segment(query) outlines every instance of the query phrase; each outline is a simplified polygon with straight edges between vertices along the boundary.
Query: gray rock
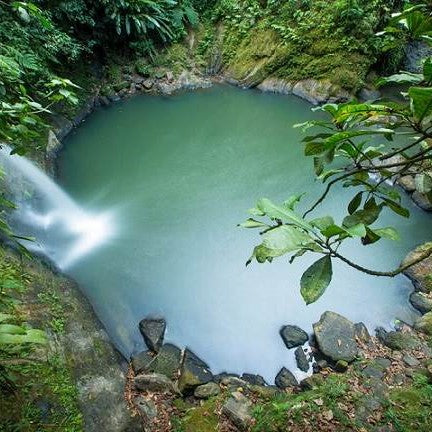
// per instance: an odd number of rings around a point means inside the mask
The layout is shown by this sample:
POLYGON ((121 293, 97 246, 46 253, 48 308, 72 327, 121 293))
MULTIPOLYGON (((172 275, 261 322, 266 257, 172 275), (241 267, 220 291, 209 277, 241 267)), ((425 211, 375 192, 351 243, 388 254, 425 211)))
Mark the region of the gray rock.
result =
POLYGON ((360 322, 354 324, 355 337, 359 340, 366 343, 370 341, 370 335, 364 323, 360 322))
POLYGON ((362 375, 368 378, 372 378, 379 379, 383 378, 384 374, 383 370, 380 368, 372 365, 368 365, 361 371, 362 375))
POLYGON ((184 394, 192 393, 196 387, 207 383, 213 380, 213 376, 207 364, 200 359, 193 353, 190 350, 186 349, 180 371, 180 376, 178 382, 179 389, 184 394))
POLYGON ((166 73, 166 77, 168 81, 173 81, 174 77, 174 75, 172 71, 167 71, 166 73))
POLYGON ((108 99, 112 102, 117 102, 121 100, 120 96, 116 93, 113 94, 109 95, 108 94, 108 99))
POLYGON ((271 77, 267 78, 256 87, 263 92, 269 92, 273 93, 286 94, 284 95, 292 94, 293 85, 291 82, 278 78, 274 78, 271 77))
POLYGON ((411 193, 415 191, 416 190, 416 186, 414 177, 410 175, 400 177, 397 181, 397 182, 406 192, 411 193))
MULTIPOLYGON (((412 280, 416 290, 427 293, 432 292, 432 278, 429 277, 432 272, 432 254, 431 256, 405 270, 404 274, 412 280)), ((425 253, 432 248, 432 242, 428 242, 418 247, 409 253, 403 261, 402 265, 405 265, 416 260, 425 253)))
POLYGON ((216 383, 221 383, 223 379, 228 378, 232 378, 230 377, 236 378, 240 378, 240 376, 236 374, 224 372, 221 373, 213 376, 215 377, 213 378, 216 383))
POLYGON ((296 378, 287 368, 283 367, 276 376, 275 381, 276 386, 282 389, 298 386, 298 382, 296 378))
POLYGON ((429 312, 424 315, 415 321, 414 326, 416 330, 423 332, 428 335, 432 337, 432 312, 429 312))
POLYGON ((403 69, 410 72, 414 73, 418 73, 422 72, 422 61, 428 57, 432 55, 432 50, 428 44, 422 41, 413 41, 408 43, 406 47, 406 54, 403 69))
POLYGON ((307 372, 309 369, 309 362, 304 351, 302 347, 298 347, 295 351, 295 356, 298 368, 304 372, 307 372))
POLYGON ((425 314, 431 311, 432 311, 432 299, 431 299, 424 294, 419 292, 413 292, 410 296, 410 302, 414 308, 421 312, 423 314, 425 314))
POLYGON ((158 352, 162 345, 165 332, 166 328, 166 321, 162 318, 144 318, 139 324, 139 329, 141 333, 148 348, 154 352, 158 352))
POLYGON ((194 396, 199 399, 207 399, 216 396, 220 393, 220 388, 217 384, 213 382, 208 383, 197 387, 194 392, 194 396))
POLYGON ((374 361, 374 364, 381 368, 383 370, 387 370, 391 365, 391 360, 387 358, 380 357, 376 357, 374 361))
POLYGON ((180 368, 181 362, 181 350, 177 347, 171 344, 164 344, 157 355, 153 360, 148 366, 148 371, 162 374, 172 379, 176 379, 180 368))
POLYGON ((355 331, 354 324, 344 317, 336 313, 327 311, 321 317, 319 322, 314 324, 313 325, 315 337, 319 348, 325 356, 335 361, 342 360, 349 362, 353 361, 358 354, 358 348, 355 339, 355 331))
POLYGON ((381 98, 381 92, 376 89, 372 89, 368 88, 364 87, 366 88, 361 89, 358 94, 358 98, 362 101, 375 101, 381 98))
POLYGON ((142 84, 143 87, 148 90, 152 88, 154 84, 154 80, 150 79, 147 79, 143 81, 142 84))
POLYGON ((380 327, 376 331, 377 336, 380 341, 386 346, 393 350, 397 350, 412 349, 416 348, 419 344, 418 340, 413 334, 394 331, 387 332, 386 330, 380 327))
POLYGON ((229 376, 223 378, 220 383, 228 388, 228 390, 233 391, 238 389, 247 387, 249 384, 245 381, 235 376, 229 376))
POLYGON ((134 379, 134 384, 136 389, 141 391, 160 392, 176 393, 178 392, 173 382, 169 378, 164 375, 155 373, 148 374, 143 374, 137 375, 134 379))
POLYGON ((409 355, 405 355, 403 358, 404 363, 408 366, 413 368, 418 366, 420 365, 420 361, 413 357, 409 355))
POLYGON ((136 396, 133 401, 134 405, 138 411, 145 424, 150 425, 157 416, 158 414, 157 408, 154 402, 145 398, 142 396, 136 396))
POLYGON ((316 105, 327 102, 342 102, 352 99, 352 95, 338 86, 332 83, 328 80, 319 81, 314 79, 306 79, 296 83, 293 88, 293 94, 308 101, 313 104, 316 105))
POLYGON ((308 334, 303 330, 299 327, 294 325, 285 325, 280 330, 280 335, 284 342, 287 348, 290 349, 302 345, 308 341, 308 334))
POLYGON ((104 96, 100 96, 99 99, 99 101, 101 105, 106 107, 110 105, 111 102, 110 101, 108 98, 109 97, 104 96))
POLYGON ((243 431, 247 430, 252 423, 252 402, 248 399, 240 392, 234 392, 231 397, 227 400, 223 406, 222 413, 228 417, 234 424, 238 428, 243 431))
POLYGON ((421 208, 426 211, 432 211, 432 204, 427 195, 421 193, 417 191, 415 191, 412 196, 413 201, 421 208))
POLYGON ((132 367, 136 375, 142 372, 147 372, 150 364, 154 359, 154 357, 151 353, 150 351, 144 351, 132 356, 131 357, 131 361, 132 367))
POLYGON ((248 373, 244 373, 243 375, 242 373, 241 379, 252 385, 256 385, 263 386, 267 385, 267 384, 263 377, 259 375, 250 374, 248 373))

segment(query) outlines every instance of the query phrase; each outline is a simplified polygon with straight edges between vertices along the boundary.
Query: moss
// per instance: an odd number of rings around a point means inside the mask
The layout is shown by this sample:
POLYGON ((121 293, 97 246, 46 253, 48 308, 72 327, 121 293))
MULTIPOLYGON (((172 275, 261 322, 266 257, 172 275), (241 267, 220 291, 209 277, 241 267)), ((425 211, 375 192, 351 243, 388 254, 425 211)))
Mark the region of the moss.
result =
POLYGON ((180 74, 184 69, 190 69, 192 65, 189 54, 188 49, 185 45, 180 43, 177 43, 170 46, 164 50, 160 53, 153 59, 152 64, 154 68, 163 68, 166 70, 172 71, 176 76, 180 74))
POLYGON ((215 432, 219 430, 219 415, 217 411, 218 403, 217 397, 206 401, 199 407, 188 409, 179 417, 175 418, 173 422, 175 432, 215 432))
POLYGON ((428 312, 416 321, 415 326, 415 328, 425 333, 430 336, 432 336, 432 312, 428 312))
POLYGON ((421 375, 414 376, 414 384, 411 386, 394 390, 390 392, 389 399, 390 405, 386 413, 386 419, 392 423, 397 432, 409 432, 413 431, 422 432, 429 432, 432 419, 432 385, 428 383, 427 378, 421 375))

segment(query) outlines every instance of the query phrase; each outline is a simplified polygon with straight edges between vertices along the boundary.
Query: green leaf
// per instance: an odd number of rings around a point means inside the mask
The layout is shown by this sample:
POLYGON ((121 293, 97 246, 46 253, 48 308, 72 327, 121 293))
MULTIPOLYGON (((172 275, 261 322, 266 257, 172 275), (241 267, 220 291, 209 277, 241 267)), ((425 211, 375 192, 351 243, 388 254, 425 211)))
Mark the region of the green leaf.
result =
POLYGON ((352 237, 364 237, 366 234, 366 228, 364 224, 357 224, 359 225, 355 225, 348 228, 346 228, 346 230, 350 235, 352 237))
POLYGON ((275 205, 275 204, 268 199, 264 198, 259 200, 257 204, 257 209, 261 211, 265 214, 272 219, 278 219, 285 223, 292 224, 297 226, 306 230, 311 230, 312 226, 300 216, 293 211, 285 207, 275 205))
POLYGON ((361 205, 363 192, 359 192, 359 193, 355 195, 355 196, 351 201, 348 206, 348 211, 351 216, 359 207, 361 205))
POLYGON ((392 200, 385 198, 384 200, 387 206, 395 213, 406 218, 409 218, 410 214, 409 210, 403 207, 398 203, 392 200))
POLYGON ((398 231, 392 227, 385 227, 387 228, 373 229, 373 232, 377 235, 382 238, 385 238, 396 241, 401 239, 400 238, 398 231))
POLYGON ((413 73, 407 72, 403 72, 401 73, 395 74, 388 77, 381 77, 376 83, 376 87, 380 87, 387 84, 418 84, 422 82, 424 78, 422 74, 413 73))
POLYGON ((334 225, 334 221, 332 217, 330 216, 324 216, 326 217, 317 218, 310 221, 311 225, 316 227, 320 230, 323 231, 334 225))
POLYGON ((268 225, 264 223, 257 221, 251 218, 249 218, 244 222, 238 225, 241 227, 246 228, 255 228, 264 227, 268 227, 268 225))
POLYGON ((410 105, 412 113, 415 119, 420 122, 430 117, 432 113, 432 88, 415 87, 411 87, 408 92, 410 99, 410 105))
POLYGON ((423 70, 424 80, 428 83, 430 83, 432 80, 432 57, 431 59, 430 57, 426 59, 423 65, 423 70))
POLYGON ((308 268, 302 276, 300 284, 301 286, 301 294, 307 305, 315 302, 321 297, 331 282, 332 276, 332 264, 330 256, 326 255, 318 260, 308 268))

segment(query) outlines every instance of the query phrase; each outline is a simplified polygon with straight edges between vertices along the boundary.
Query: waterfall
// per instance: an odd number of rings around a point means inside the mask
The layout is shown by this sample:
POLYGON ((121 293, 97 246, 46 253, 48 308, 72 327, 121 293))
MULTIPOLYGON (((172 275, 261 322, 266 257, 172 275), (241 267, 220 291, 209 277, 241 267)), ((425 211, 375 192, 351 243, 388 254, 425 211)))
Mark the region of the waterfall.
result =
POLYGON ((4 183, 18 209, 11 213, 10 223, 16 234, 33 236, 36 240, 32 242, 23 240, 22 243, 30 250, 42 253, 52 259, 61 270, 66 270, 79 260, 109 240, 115 234, 114 213, 109 211, 95 213, 82 208, 49 177, 33 163, 24 157, 10 154, 11 148, 1 143, 0 154, 0 166, 5 175, 4 183))

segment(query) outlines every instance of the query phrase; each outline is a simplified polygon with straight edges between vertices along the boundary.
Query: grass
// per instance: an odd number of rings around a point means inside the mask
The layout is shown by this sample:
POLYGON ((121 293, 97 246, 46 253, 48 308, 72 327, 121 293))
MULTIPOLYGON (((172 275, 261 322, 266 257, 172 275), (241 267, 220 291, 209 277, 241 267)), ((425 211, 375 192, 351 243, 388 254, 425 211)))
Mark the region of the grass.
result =
POLYGON ((414 381, 412 385, 407 387, 395 389, 390 393, 389 402, 390 404, 385 414, 386 419, 391 422, 394 427, 396 432, 410 432, 414 431, 421 432, 429 432, 432 424, 432 385, 427 376, 419 374, 414 376, 414 381))
MULTIPOLYGON (((26 344, 14 345, 0 345, 0 386, 0 430, 6 432, 56 431, 67 432, 78 432, 83 430, 82 419, 78 404, 78 392, 71 373, 64 358, 50 347, 55 346, 52 340, 48 346, 38 346, 26 344)), ((65 324, 65 311, 59 295, 55 289, 55 282, 27 267, 20 259, 0 247, 0 279, 1 283, 0 300, 0 312, 12 315, 14 323, 20 325, 29 322, 46 330, 47 334, 54 333, 59 334, 63 332, 65 324)))

